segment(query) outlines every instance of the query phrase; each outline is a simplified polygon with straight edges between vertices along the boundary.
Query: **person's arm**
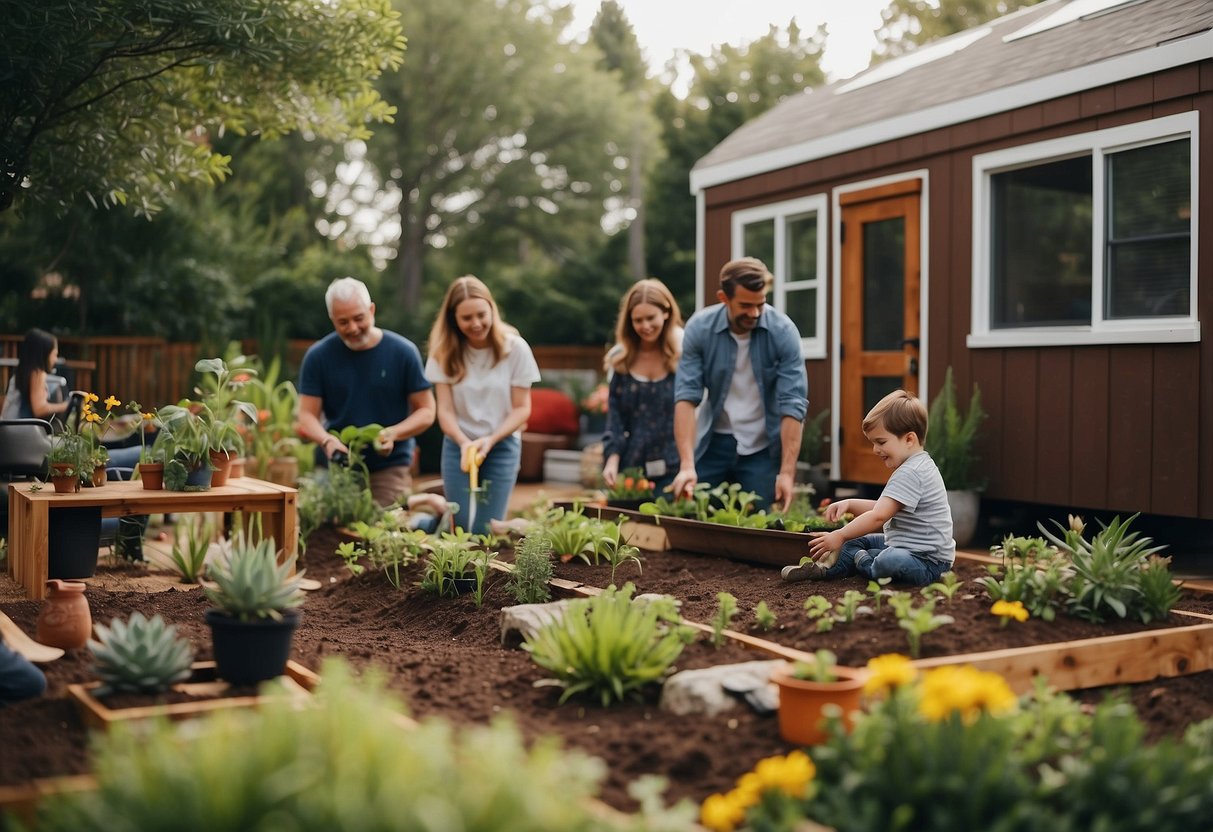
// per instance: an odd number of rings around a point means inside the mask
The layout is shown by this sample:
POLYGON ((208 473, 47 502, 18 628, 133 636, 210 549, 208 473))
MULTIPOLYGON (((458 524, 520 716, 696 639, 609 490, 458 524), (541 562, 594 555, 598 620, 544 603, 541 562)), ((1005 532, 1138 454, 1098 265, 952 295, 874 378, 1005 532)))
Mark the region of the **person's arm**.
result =
POLYGON ((672 491, 675 499, 691 493, 697 483, 697 474, 695 466, 696 415, 694 403, 684 400, 675 402, 674 423, 674 436, 680 459, 680 468, 673 482, 672 491))
POLYGON ((429 388, 409 394, 410 415, 403 420, 382 430, 379 435, 379 442, 387 448, 382 453, 389 455, 394 444, 422 433, 434 423, 436 416, 436 404, 433 389, 429 388))
POLYGON ((438 423, 444 435, 463 448, 468 444, 469 440, 460 429, 454 403, 452 385, 445 383, 434 383, 434 390, 436 398, 437 418, 438 423))
POLYGON ((48 401, 46 386, 46 371, 34 370, 31 374, 29 388, 30 408, 35 418, 48 419, 53 415, 65 413, 70 404, 70 400, 57 403, 48 401))
POLYGON ((299 413, 296 425, 296 432, 303 439, 320 445, 326 457, 331 458, 332 454, 338 450, 348 453, 348 448, 335 436, 326 431, 321 420, 323 409, 323 402, 318 396, 300 395, 299 400, 299 413))
MULTIPOLYGON (((815 532, 810 535, 812 539, 809 545, 810 555, 815 562, 825 557, 828 553, 840 550, 846 541, 866 535, 883 531, 884 524, 903 508, 902 504, 889 497, 883 496, 876 501, 850 500, 842 502, 854 504, 856 508, 868 504, 872 506, 841 528, 830 532, 815 532)), ((831 504, 830 509, 841 504, 831 504)), ((829 509, 826 518, 831 518, 829 509)))
POLYGON ((775 481, 775 503, 782 503, 782 510, 786 511, 792 502, 795 479, 796 462, 799 455, 803 430, 803 422, 789 416, 783 416, 780 424, 781 446, 781 460, 780 469, 775 481))

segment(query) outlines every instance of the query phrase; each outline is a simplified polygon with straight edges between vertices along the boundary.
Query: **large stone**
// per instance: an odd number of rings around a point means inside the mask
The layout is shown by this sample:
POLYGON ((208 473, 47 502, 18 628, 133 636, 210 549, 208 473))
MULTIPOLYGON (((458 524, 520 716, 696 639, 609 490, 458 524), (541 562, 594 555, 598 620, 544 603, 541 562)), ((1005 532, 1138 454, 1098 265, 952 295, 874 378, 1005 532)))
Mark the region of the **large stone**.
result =
POLYGON ((779 660, 763 660, 678 672, 664 682, 660 705, 662 709, 679 715, 694 714, 704 714, 712 716, 732 708, 747 691, 760 691, 769 684, 768 679, 773 668, 783 663, 779 660))
POLYGON ((532 636, 540 629, 550 623, 561 620, 569 601, 565 599, 546 603, 532 604, 524 604, 501 608, 501 645, 506 646, 516 646, 532 636))

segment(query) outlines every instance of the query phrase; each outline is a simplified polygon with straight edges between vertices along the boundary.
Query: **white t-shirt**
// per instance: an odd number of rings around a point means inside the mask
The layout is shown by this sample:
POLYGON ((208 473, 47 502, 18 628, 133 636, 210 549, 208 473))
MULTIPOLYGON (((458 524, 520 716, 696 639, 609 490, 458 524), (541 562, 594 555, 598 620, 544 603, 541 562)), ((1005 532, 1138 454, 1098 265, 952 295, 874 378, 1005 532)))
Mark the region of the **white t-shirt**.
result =
POLYGON ((425 377, 434 384, 451 384, 453 402, 459 428, 471 440, 491 435, 512 411, 512 388, 521 387, 528 388, 540 380, 539 370, 529 345, 519 336, 511 334, 506 337, 507 354, 496 365, 492 365, 493 353, 491 349, 465 348, 465 376, 457 383, 445 374, 433 358, 428 359, 425 369, 425 377))
POLYGON ((764 405, 754 375, 750 355, 750 333, 740 335, 730 332, 737 345, 736 361, 729 388, 721 411, 714 426, 715 432, 730 433, 734 436, 739 456, 753 454, 769 446, 770 440, 766 433, 764 405))

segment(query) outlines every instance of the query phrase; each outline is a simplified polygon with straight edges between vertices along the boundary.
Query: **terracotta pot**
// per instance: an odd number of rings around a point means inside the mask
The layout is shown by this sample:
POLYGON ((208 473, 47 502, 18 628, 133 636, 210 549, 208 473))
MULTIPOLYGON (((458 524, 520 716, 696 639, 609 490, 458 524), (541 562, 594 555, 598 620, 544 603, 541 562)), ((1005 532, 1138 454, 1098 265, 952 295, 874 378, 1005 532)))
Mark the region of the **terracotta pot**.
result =
POLYGON ((231 465, 229 475, 229 480, 243 477, 245 473, 245 466, 246 462, 244 457, 236 456, 231 458, 231 465))
POLYGON ((271 482, 292 487, 296 487, 298 480, 298 460, 294 457, 277 457, 270 462, 267 470, 266 479, 271 482))
POLYGON ((52 579, 47 582, 48 595, 42 605, 37 621, 36 638, 40 643, 68 650, 84 647, 91 635, 92 625, 90 609, 84 594, 86 587, 85 583, 52 579))
POLYGON ((861 693, 867 675, 864 671, 843 667, 835 667, 836 682, 818 682, 796 679, 791 674, 791 665, 784 665, 772 672, 771 679, 778 687, 780 700, 778 715, 780 735, 787 742, 799 745, 814 745, 825 741, 827 737, 824 727, 823 710, 828 704, 841 707, 844 723, 849 731, 853 721, 853 714, 860 709, 861 693))
POLYGON ((163 463, 139 463, 138 468, 144 490, 163 490, 163 483, 164 467, 163 463))
POLYGON ((56 493, 74 493, 80 490, 80 482, 79 477, 74 475, 52 475, 50 479, 54 487, 56 493))
POLYGON ((229 478, 232 464, 235 457, 226 452, 220 451, 210 451, 209 457, 212 468, 211 483, 211 487, 220 487, 226 484, 229 478))
POLYGON ((107 473, 105 465, 103 464, 95 467, 92 472, 88 483, 85 483, 90 487, 101 487, 107 482, 107 473))

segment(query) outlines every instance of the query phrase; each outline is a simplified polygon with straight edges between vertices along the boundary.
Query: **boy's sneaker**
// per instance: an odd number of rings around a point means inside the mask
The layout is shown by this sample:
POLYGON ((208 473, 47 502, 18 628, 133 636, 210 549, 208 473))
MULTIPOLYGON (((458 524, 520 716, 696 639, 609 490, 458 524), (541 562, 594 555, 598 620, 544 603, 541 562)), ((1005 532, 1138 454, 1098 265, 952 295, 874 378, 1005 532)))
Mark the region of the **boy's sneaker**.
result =
POLYGON ((810 580, 819 581, 825 579, 827 569, 816 562, 811 561, 798 565, 789 565, 782 568, 781 573, 781 578, 786 581, 799 581, 810 580))

